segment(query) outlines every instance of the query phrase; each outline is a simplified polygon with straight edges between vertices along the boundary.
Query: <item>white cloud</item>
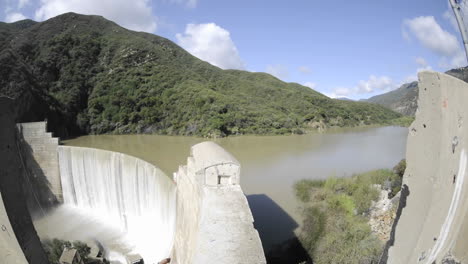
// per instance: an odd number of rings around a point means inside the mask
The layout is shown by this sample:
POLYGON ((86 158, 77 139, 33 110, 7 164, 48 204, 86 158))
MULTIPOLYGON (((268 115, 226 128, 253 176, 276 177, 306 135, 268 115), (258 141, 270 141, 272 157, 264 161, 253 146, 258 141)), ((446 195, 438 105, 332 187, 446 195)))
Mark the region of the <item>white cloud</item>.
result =
POLYGON ((20 9, 24 7, 30 3, 30 0, 18 0, 18 8, 20 9))
POLYGON ((418 73, 424 71, 428 71, 432 70, 432 67, 429 65, 427 63, 423 58, 420 58, 424 60, 425 64, 420 61, 418 64, 417 57, 416 62, 420 67, 415 70, 417 71, 413 74, 409 75, 400 82, 397 86, 398 87, 399 87, 404 84, 409 83, 416 81, 418 81, 418 73))
POLYGON ((15 13, 10 13, 6 15, 5 20, 5 22, 9 23, 14 22, 21 20, 27 19, 27 17, 22 14, 18 12, 13 12, 15 13))
POLYGON ((459 51, 460 47, 457 38, 452 34, 444 30, 436 21, 433 16, 423 16, 410 19, 404 21, 404 25, 403 36, 409 35, 405 37, 414 37, 425 47, 429 49, 439 55, 448 57, 453 56, 459 51))
POLYGON ((278 78, 283 80, 289 77, 289 71, 287 67, 283 65, 279 64, 274 64, 276 65, 267 65, 266 70, 266 72, 278 78))
POLYGON ((68 12, 74 12, 82 14, 95 15, 100 15, 119 24, 120 25, 129 29, 139 31, 144 31, 154 33, 157 27, 156 18, 152 13, 151 1, 147 0, 71 0, 41 0, 40 6, 35 13, 35 19, 41 21, 68 12))
POLYGON ((443 14, 443 18, 449 21, 452 27, 458 32, 459 29, 458 26, 457 22, 452 10, 450 6, 448 11, 447 9, 443 14))
POLYGON ((399 86, 403 85, 404 84, 419 80, 417 76, 419 72, 424 71, 432 70, 432 68, 426 60, 422 57, 416 57, 415 60, 416 65, 418 65, 418 67, 414 73, 410 75, 409 75, 401 81, 398 85, 399 86))
POLYGON ((414 75, 410 75, 405 78, 400 82, 399 86, 400 86, 406 83, 410 83, 415 81, 419 81, 418 80, 417 74, 412 74, 414 75))
POLYGON ((317 84, 312 82, 305 82, 303 85, 315 90, 317 86, 317 84))
POLYGON ((177 43, 193 55, 214 65, 224 69, 243 69, 245 68, 244 64, 239 55, 237 48, 232 40, 230 36, 230 32, 213 23, 209 23, 205 24, 187 24, 184 34, 176 34, 177 43))
POLYGON ((169 2, 180 4, 184 5, 190 8, 195 8, 197 6, 198 2, 198 0, 169 0, 169 2))
POLYGON ((394 83, 392 79, 386 76, 382 76, 378 77, 371 75, 368 80, 360 80, 357 86, 357 93, 363 94, 367 93, 371 93, 375 91, 389 91, 395 88, 395 87, 394 83))
POLYGON ((462 67, 466 66, 467 60, 465 51, 460 49, 454 56, 449 58, 445 57, 441 59, 439 63, 439 67, 444 68, 449 68, 449 69, 462 67))
POLYGON ((368 80, 360 80, 357 85, 351 88, 341 87, 334 89, 332 93, 328 93, 327 96, 334 98, 341 97, 345 97, 358 95, 369 94, 376 92, 387 92, 397 88, 397 86, 394 81, 390 78, 386 76, 379 76, 371 75, 368 80))
POLYGON ((340 88, 336 88, 332 93, 325 93, 325 95, 331 98, 338 98, 347 97, 351 95, 353 93, 351 89, 350 88, 338 87, 340 88))
POLYGON ((457 68, 461 67, 466 66, 467 62, 467 56, 465 52, 461 50, 453 57, 452 57, 450 62, 451 64, 451 68, 457 68))
POLYGON ((420 66, 421 67, 425 67, 429 64, 427 62, 424 58, 420 57, 417 57, 415 60, 416 64, 420 66))
POLYGON ((305 66, 300 66, 298 69, 298 71, 304 74, 311 74, 312 72, 312 71, 309 67, 305 66))

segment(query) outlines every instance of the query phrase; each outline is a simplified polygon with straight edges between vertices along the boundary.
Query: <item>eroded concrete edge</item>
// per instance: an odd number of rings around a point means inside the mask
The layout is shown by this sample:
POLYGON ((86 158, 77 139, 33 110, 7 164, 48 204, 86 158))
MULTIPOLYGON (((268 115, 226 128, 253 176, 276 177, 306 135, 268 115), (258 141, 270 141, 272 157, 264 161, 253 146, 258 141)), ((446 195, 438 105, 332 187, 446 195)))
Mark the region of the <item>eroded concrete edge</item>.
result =
POLYGON ((406 158, 408 164, 404 177, 404 182, 408 187, 411 193, 407 199, 407 205, 403 210, 395 230, 394 245, 388 248, 388 263, 404 264, 409 263, 442 263, 442 260, 450 258, 466 263, 466 249, 468 245, 468 237, 460 235, 467 232, 468 218, 465 218, 468 208, 468 202, 466 172, 468 141, 468 130, 465 124, 468 117, 468 84, 460 80, 442 73, 430 72, 421 72, 419 76, 419 92, 418 109, 415 120, 409 129, 406 158))

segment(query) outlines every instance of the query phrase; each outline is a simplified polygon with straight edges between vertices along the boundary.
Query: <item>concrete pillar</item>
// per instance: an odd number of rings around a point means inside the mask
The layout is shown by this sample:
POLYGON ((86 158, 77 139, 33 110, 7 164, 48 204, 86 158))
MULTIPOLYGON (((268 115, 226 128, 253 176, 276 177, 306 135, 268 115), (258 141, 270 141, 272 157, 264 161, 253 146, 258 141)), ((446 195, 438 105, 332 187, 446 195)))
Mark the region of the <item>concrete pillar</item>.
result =
POLYGON ((261 242, 257 231, 253 226, 253 218, 246 198, 240 187, 240 164, 231 154, 213 142, 203 142, 192 147, 186 166, 181 166, 174 177, 177 185, 177 216, 175 242, 172 257, 172 261, 179 264, 192 263, 258 263, 262 264, 266 262, 261 242))

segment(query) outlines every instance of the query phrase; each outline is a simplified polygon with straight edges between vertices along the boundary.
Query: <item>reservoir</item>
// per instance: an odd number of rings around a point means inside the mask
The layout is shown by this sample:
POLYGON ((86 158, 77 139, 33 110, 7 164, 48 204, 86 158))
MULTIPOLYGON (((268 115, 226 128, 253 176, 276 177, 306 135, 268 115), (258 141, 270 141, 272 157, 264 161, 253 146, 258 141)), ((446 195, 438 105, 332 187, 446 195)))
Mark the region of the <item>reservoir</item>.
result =
MULTIPOLYGON (((325 133, 311 133, 304 135, 272 136, 235 136, 213 140, 235 156, 241 164, 241 186, 247 197, 255 220, 255 226, 259 232, 266 252, 274 245, 294 236, 294 231, 301 225, 300 206, 294 195, 293 184, 300 179, 322 179, 333 176, 338 177, 347 177, 357 173, 383 168, 391 168, 404 158, 408 129, 400 127, 375 127, 373 128, 354 128, 330 130, 325 133)), ((170 177, 180 165, 185 164, 192 145, 209 139, 196 137, 145 135, 100 135, 80 137, 62 142, 66 145, 97 148, 125 153, 140 158, 157 166, 170 177)))

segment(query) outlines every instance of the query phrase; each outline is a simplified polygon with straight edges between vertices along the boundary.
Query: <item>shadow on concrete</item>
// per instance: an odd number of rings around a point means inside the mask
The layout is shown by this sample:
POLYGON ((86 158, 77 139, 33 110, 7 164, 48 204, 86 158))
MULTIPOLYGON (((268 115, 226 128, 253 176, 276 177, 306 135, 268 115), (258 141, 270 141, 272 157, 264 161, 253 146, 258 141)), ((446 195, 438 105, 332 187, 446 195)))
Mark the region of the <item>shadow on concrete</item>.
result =
POLYGON ((51 209, 55 208, 59 203, 58 199, 53 193, 51 189, 51 185, 43 170, 34 157, 32 148, 24 139, 22 133, 17 133, 20 157, 22 163, 25 169, 23 174, 22 181, 23 188, 25 191, 24 195, 25 195, 29 211, 33 217, 39 217, 43 216, 51 209))
POLYGON ((302 246, 294 232, 294 230, 298 227, 298 223, 274 201, 265 194, 257 194, 255 195, 248 195, 247 198, 254 220, 254 226, 259 233, 268 263, 273 264, 279 264, 312 263, 312 260, 305 249, 302 246))
MULTIPOLYGON (((21 182, 21 178, 24 172, 23 167, 20 162, 18 150, 15 143, 16 139, 15 126, 15 115, 14 106, 19 104, 15 101, 0 97, 0 122, 2 125, 0 132, 0 190, 9 219, 19 244, 26 258, 30 264, 47 264, 48 260, 33 225, 23 194, 24 193, 21 182)), ((1 259, 0 263, 3 263, 1 259)))

